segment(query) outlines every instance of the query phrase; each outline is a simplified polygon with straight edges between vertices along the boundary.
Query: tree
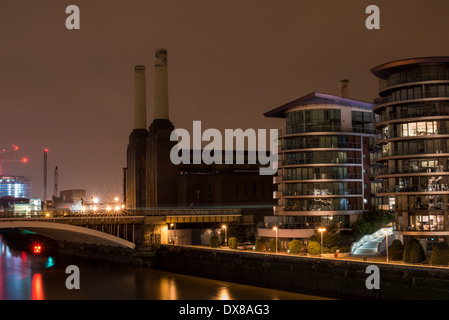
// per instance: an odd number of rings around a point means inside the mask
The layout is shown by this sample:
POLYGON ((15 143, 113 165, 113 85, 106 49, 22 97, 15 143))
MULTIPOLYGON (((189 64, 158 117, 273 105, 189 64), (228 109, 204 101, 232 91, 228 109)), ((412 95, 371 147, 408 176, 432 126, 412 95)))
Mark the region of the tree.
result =
POLYGON ((271 239, 269 243, 269 248, 271 252, 279 252, 280 250, 280 242, 275 240, 276 239, 271 239))
MULTIPOLYGON (((342 235, 336 225, 330 225, 326 227, 326 231, 324 232, 323 233, 323 247, 340 247, 346 245, 347 243, 346 237, 342 235)), ((317 229, 316 229, 311 237, 311 240, 316 242, 321 243, 321 232, 318 232, 317 229)))
POLYGON ((358 240, 365 235, 371 234, 393 222, 394 222, 395 216, 394 212, 389 210, 379 210, 373 209, 363 213, 361 217, 352 225, 352 229, 354 233, 355 238, 358 240))
POLYGON ((241 225, 233 223, 230 223, 227 228, 227 233, 228 237, 235 237, 238 243, 241 243, 249 241, 249 231, 248 226, 241 225))
POLYGON ((435 245, 432 250, 430 260, 430 264, 433 265, 443 265, 447 266, 449 263, 449 248, 448 244, 444 242, 440 242, 435 245))
POLYGON ((289 252, 292 253, 300 253, 302 250, 303 245, 302 241, 298 240, 294 240, 289 243, 289 252))
POLYGON ((392 260, 403 260, 404 246, 400 240, 396 239, 395 239, 389 247, 388 250, 388 258, 392 260))
POLYGON ((238 247, 238 243, 236 238, 234 237, 230 237, 228 240, 228 245, 230 249, 237 249, 238 247))
POLYGON ((267 247, 266 242, 264 239, 257 239, 255 242, 255 250, 258 251, 262 251, 266 250, 267 247))
POLYGON ((219 241, 218 242, 218 237, 216 235, 212 235, 210 238, 210 246, 211 248, 215 248, 218 247, 219 241))
POLYGON ((404 247, 403 261, 405 262, 412 263, 416 263, 423 262, 425 259, 425 254, 424 250, 422 246, 418 240, 414 238, 413 238, 408 241, 404 247))
POLYGON ((319 243, 315 241, 310 241, 307 248, 309 254, 317 254, 321 253, 321 248, 320 243, 319 243))

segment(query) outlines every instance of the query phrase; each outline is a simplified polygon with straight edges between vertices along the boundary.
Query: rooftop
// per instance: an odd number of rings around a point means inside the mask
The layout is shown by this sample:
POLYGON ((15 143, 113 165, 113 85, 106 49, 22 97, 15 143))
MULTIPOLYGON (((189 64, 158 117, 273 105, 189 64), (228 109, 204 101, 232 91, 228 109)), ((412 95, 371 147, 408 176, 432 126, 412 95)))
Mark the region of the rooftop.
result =
POLYGON ((285 118, 285 114, 288 109, 299 106, 315 104, 329 104, 345 106, 361 108, 361 109, 372 110, 372 104, 367 102, 342 97, 323 93, 317 92, 313 92, 309 94, 285 104, 263 114, 266 117, 285 118))
POLYGON ((376 76, 380 78, 385 78, 392 70, 397 69, 404 68, 405 66, 409 67, 412 65, 420 64, 437 63, 449 63, 449 56, 434 56, 430 57, 425 57, 411 58, 396 60, 381 64, 371 69, 371 72, 376 76))

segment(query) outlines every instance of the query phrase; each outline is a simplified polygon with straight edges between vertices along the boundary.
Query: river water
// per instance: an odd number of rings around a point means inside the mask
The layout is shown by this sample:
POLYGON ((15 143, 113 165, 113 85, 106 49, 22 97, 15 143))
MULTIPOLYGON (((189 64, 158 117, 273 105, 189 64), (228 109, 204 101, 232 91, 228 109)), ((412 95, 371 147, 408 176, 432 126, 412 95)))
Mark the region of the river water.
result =
POLYGON ((13 249, 3 242, 0 234, 0 300, 113 300, 117 299, 125 300, 238 300, 318 300, 323 298, 307 295, 232 283, 178 274, 147 268, 84 259, 73 257, 41 257, 28 252, 13 249), (65 280, 73 274, 65 272, 68 265, 76 265, 79 269, 79 289, 67 289, 65 280))

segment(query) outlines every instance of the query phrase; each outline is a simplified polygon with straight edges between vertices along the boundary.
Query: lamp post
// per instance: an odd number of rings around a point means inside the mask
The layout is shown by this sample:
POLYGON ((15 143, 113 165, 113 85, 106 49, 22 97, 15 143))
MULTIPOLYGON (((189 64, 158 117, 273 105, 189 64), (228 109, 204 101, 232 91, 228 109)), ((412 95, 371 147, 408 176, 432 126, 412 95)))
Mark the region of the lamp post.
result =
POLYGON ((278 242, 278 229, 277 227, 273 227, 273 229, 276 233, 275 246, 275 250, 276 254, 278 250, 278 244, 277 246, 278 242))
POLYGON ((225 231, 225 246, 227 246, 227 229, 226 225, 223 225, 222 227, 225 231))
POLYGON ((169 225, 173 228, 171 229, 174 229, 174 240, 173 244, 176 244, 177 240, 176 233, 176 223, 172 223, 169 225))
POLYGON ((323 232, 327 230, 324 228, 318 228, 318 231, 321 232, 321 254, 323 254, 323 232))
POLYGON ((386 259, 387 263, 389 262, 388 251, 389 240, 388 239, 388 230, 389 229, 385 230, 384 231, 386 235, 386 259))

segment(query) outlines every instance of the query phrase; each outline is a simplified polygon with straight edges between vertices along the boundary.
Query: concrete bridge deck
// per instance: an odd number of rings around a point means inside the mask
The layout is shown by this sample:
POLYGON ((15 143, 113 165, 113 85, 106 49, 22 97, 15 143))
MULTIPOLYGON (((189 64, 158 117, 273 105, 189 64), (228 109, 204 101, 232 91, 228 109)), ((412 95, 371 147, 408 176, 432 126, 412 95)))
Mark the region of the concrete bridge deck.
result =
POLYGON ((0 214, 0 230, 13 228, 27 230, 47 237, 57 241, 104 245, 118 247, 122 247, 134 249, 137 243, 143 243, 146 233, 160 233, 169 223, 220 223, 237 221, 242 215, 242 209, 228 209, 206 208, 196 209, 157 209, 132 212, 125 210, 117 212, 93 212, 75 213, 60 215, 44 213, 20 216, 4 214, 0 214))

